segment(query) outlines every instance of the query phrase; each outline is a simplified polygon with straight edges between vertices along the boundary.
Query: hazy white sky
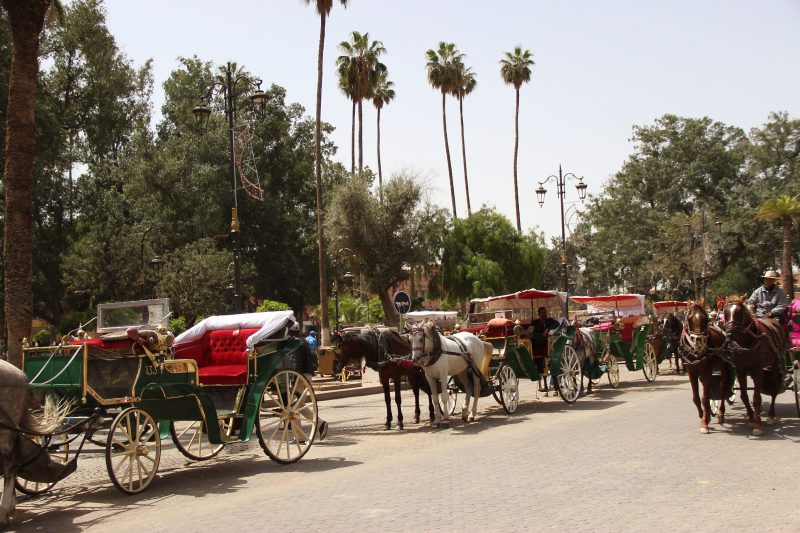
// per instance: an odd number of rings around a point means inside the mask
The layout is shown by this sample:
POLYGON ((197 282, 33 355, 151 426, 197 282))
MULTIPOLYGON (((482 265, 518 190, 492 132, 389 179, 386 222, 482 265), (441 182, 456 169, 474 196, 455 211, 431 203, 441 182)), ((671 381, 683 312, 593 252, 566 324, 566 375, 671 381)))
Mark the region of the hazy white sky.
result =
MULTIPOLYGON (((487 203, 515 222, 513 186, 514 92, 499 76, 499 59, 518 44, 534 52, 533 80, 522 88, 520 106, 520 148, 518 168, 522 229, 538 227, 548 237, 560 233, 558 202, 552 184, 544 208, 538 206, 533 192, 540 180, 562 169, 585 177, 590 193, 599 193, 606 180, 618 170, 633 148, 629 140, 633 124, 650 124, 666 112, 694 118, 705 116, 748 130, 765 122, 770 111, 787 110, 793 118, 800 116, 800 0, 686 0, 652 1, 630 0, 579 1, 351 0, 346 10, 336 3, 327 24, 322 118, 335 126, 334 140, 339 147, 338 158, 350 168, 350 103, 337 89, 335 71, 338 44, 355 29, 383 42, 388 52, 383 58, 397 91, 397 99, 382 111, 382 163, 385 176, 407 167, 428 175, 433 200, 450 210, 450 196, 442 130, 440 94, 427 85, 424 52, 442 40, 455 42, 477 75, 478 87, 465 101, 467 156, 473 210, 487 203)), ((158 110, 163 102, 162 84, 176 65, 178 56, 194 56, 220 64, 234 60, 268 82, 286 87, 289 101, 301 103, 312 117, 315 104, 319 19, 313 8, 298 0, 230 0, 225 2, 202 0, 106 0, 109 27, 121 49, 138 65, 152 57, 156 84, 153 106, 158 110)), ((448 123, 459 216, 466 216, 457 102, 448 101, 448 123)), ((375 109, 365 103, 365 163, 377 170, 375 142, 375 109)), ((569 188, 566 201, 578 199, 574 189, 569 188)))

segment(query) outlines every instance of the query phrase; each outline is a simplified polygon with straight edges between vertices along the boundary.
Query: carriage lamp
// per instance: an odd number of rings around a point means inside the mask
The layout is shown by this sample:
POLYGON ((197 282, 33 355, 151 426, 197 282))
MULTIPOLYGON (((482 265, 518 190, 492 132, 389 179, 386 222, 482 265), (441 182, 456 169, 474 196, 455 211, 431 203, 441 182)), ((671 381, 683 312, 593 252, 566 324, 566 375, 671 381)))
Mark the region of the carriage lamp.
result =
POLYGON ((261 88, 262 80, 252 78, 237 67, 235 63, 229 62, 222 69, 222 75, 217 77, 215 82, 199 98, 199 103, 192 109, 196 122, 201 133, 206 131, 211 113, 210 104, 212 96, 216 92, 221 93, 224 97, 226 119, 228 128, 230 167, 232 182, 233 207, 230 234, 234 258, 234 312, 239 313, 243 311, 243 300, 241 280, 238 205, 238 199, 237 168, 235 154, 235 141, 237 85, 244 91, 253 91, 249 98, 263 114, 269 96, 261 88))

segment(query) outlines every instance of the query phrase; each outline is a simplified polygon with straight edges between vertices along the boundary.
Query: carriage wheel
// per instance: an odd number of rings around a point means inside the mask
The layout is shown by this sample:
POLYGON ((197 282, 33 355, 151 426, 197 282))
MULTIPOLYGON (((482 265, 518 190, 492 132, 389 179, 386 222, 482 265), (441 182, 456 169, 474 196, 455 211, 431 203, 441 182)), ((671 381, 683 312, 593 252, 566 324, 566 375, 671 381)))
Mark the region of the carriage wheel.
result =
POLYGON ((318 427, 318 414, 317 403, 314 391, 310 383, 302 374, 289 370, 283 370, 276 373, 268 382, 262 395, 258 418, 256 422, 256 431, 261 447, 270 459, 281 464, 291 464, 302 458, 310 448, 315 438, 318 427))
POLYGON ((135 407, 131 407, 122 411, 113 421, 108 432, 105 457, 109 476, 117 489, 126 494, 136 494, 146 489, 154 478, 159 466, 161 450, 161 443, 158 425, 146 411, 135 407))
POLYGON ((580 394, 582 385, 582 372, 580 362, 577 353, 571 345, 565 345, 563 351, 560 368, 560 374, 555 376, 556 387, 559 394, 566 403, 574 403, 578 398, 580 394))
POLYGON ((608 348, 603 358, 607 367, 607 372, 609 383, 612 388, 617 388, 619 384, 619 366, 616 360, 616 358, 611 352, 608 348))
MULTIPOLYGON (((53 436, 48 447, 48 454, 53 461, 60 464, 66 464, 69 458, 70 441, 67 435, 62 434, 53 436)), ((45 493, 51 489, 56 483, 47 483, 35 482, 16 477, 15 482, 15 486, 18 491, 29 496, 37 496, 45 493)), ((28 436, 41 447, 45 438, 39 436, 28 436)))
POLYGON ((454 380, 454 376, 449 376, 447 383, 447 392, 449 397, 449 401, 450 409, 449 414, 452 416, 456 411, 459 389, 457 385, 454 380))
POLYGON ((498 370, 496 376, 498 380, 498 394, 503 408, 508 414, 512 414, 517 410, 519 403, 519 391, 518 380, 513 368, 507 365, 502 365, 498 370))
MULTIPOLYGON (((201 421, 174 421, 170 423, 170 432, 172 440, 176 447, 183 455, 192 460, 201 461, 209 459, 217 455, 223 448, 225 444, 213 444, 208 441, 208 432, 207 434, 205 423, 201 421)), ((218 421, 220 428, 220 434, 224 436, 230 436, 233 428, 233 417, 229 417, 218 421)))
POLYGON ((800 361, 796 361, 794 364, 793 373, 793 383, 792 387, 794 394, 797 413, 800 418, 800 361))
POLYGON ((642 368, 645 379, 649 382, 653 382, 656 378, 658 371, 658 364, 653 346, 649 342, 644 344, 643 364, 643 368, 642 368))

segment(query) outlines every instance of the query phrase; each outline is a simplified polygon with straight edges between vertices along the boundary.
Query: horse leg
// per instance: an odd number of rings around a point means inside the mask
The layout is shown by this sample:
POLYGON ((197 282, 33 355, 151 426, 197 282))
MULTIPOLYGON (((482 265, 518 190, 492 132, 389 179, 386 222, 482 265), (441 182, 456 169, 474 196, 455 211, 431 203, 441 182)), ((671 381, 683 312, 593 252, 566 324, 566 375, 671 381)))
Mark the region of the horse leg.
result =
POLYGON ((472 414, 469 419, 470 422, 474 421, 477 415, 477 408, 478 402, 480 395, 481 389, 481 385, 480 381, 476 375, 474 380, 473 397, 472 414))
MULTIPOLYGON (((702 407, 699 392, 699 383, 698 385, 699 376, 696 368, 692 368, 689 372, 689 381, 691 386, 692 392, 692 399, 698 411, 698 415, 702 420, 703 414, 702 407)), ((702 429, 702 423, 701 425, 701 431, 702 429)))
POLYGON ((763 372, 760 368, 753 370, 753 380, 754 384, 753 399, 754 423, 753 435, 758 436, 763 434, 762 426, 761 411, 762 398, 760 393, 763 382, 763 372))
POLYGON ((443 408, 441 416, 441 425, 448 428, 450 424, 450 405, 449 396, 447 389, 446 372, 444 377, 437 382, 441 404, 443 408))
POLYGON ((720 381, 719 389, 721 392, 722 399, 720 401, 718 410, 717 415, 717 423, 720 425, 724 425, 725 406, 727 398, 727 394, 728 370, 724 367, 723 367, 719 377, 720 381))
POLYGON ((414 423, 417 424, 420 422, 421 411, 419 401, 419 396, 420 388, 419 384, 414 375, 409 375, 408 377, 411 385, 415 401, 415 412, 414 423))
POLYGON ((711 386, 711 382, 712 376, 710 367, 703 369, 701 374, 702 386, 702 396, 701 400, 702 404, 701 431, 703 433, 708 433, 709 429, 710 415, 711 411, 709 393, 711 386))
POLYGON ((0 502, 0 529, 5 529, 8 525, 11 517, 14 513, 16 505, 15 488, 15 480, 18 467, 18 463, 16 455, 16 440, 15 435, 7 431, 3 431, 0 437, 3 441, 0 445, 0 455, 4 467, 3 478, 4 483, 3 488, 2 499, 0 502))
POLYGON ((741 369, 741 365, 736 367, 737 380, 740 386, 740 397, 746 409, 749 421, 752 423, 754 420, 753 408, 751 407, 749 398, 747 392, 747 374, 745 370, 741 369))
POLYGON ((474 388, 474 377, 468 372, 470 371, 466 371, 459 375, 459 376, 465 386, 465 397, 464 402, 462 408, 462 412, 461 416, 463 423, 468 421, 469 408, 471 396, 470 390, 474 388))
MULTIPOLYGON (((432 426, 438 427, 441 423, 442 419, 441 406, 439 401, 434 402, 434 416, 432 422, 432 426)), ((438 394, 437 383, 438 385, 438 380, 429 376, 426 371, 426 378, 429 384, 431 392, 431 396, 434 397, 438 394)))
POLYGON ((379 375, 384 394, 385 401, 387 413, 385 425, 385 430, 390 430, 393 418, 391 404, 390 386, 388 377, 381 372, 379 375))
POLYGON ((396 373, 393 377, 395 388, 395 402, 397 406, 397 410, 398 430, 404 430, 403 420, 403 416, 401 408, 401 393, 402 381, 400 375, 396 373))

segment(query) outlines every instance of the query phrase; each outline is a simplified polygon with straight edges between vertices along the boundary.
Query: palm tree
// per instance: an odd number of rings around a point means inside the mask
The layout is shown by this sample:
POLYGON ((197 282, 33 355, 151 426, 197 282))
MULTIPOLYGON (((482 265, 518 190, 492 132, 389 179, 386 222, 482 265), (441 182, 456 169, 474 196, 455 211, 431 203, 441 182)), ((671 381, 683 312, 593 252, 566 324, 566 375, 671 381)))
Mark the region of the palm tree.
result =
POLYGON ((513 168, 515 197, 516 223, 518 232, 521 232, 518 186, 517 168, 519 137, 519 131, 518 126, 519 120, 519 93, 521 85, 530 81, 531 75, 531 68, 534 64, 531 53, 528 49, 523 51, 521 46, 516 46, 513 52, 505 52, 505 58, 500 61, 501 67, 500 71, 503 81, 514 86, 516 95, 515 129, 514 164, 513 168))
MULTIPOLYGON (((321 330, 321 342, 324 346, 330 344, 330 329, 328 315, 328 297, 327 282, 323 235, 323 214, 321 172, 321 113, 324 47, 326 21, 335 0, 302 0, 307 6, 313 2, 320 17, 320 35, 318 48, 316 117, 315 122, 315 167, 317 226, 320 300, 321 314, 320 326, 321 330)), ((339 4, 346 7, 348 0, 339 0, 339 4)))
POLYGON ((339 89, 352 101, 351 138, 351 174, 355 174, 355 139, 356 121, 357 99, 355 95, 355 89, 354 74, 350 62, 340 63, 337 60, 337 71, 339 75, 339 89))
POLYGON ((22 366, 22 338, 30 338, 33 313, 32 268, 32 206, 34 178, 35 138, 35 113, 39 65, 38 60, 40 37, 48 10, 54 0, 0 0, 0 4, 8 13, 12 39, 12 53, 7 106, 4 181, 5 198, 4 213, 4 246, 3 253, 4 275, 4 309, 7 322, 8 361, 17 366, 22 366))
POLYGON ((448 170, 450 183, 453 218, 457 218, 452 167, 447 133, 446 112, 446 95, 455 94, 458 83, 458 72, 461 68, 463 55, 457 50, 454 43, 440 42, 438 50, 431 49, 426 52, 427 64, 426 63, 428 82, 433 88, 441 90, 442 98, 442 115, 444 136, 448 170))
POLYGON ((757 220, 780 220, 783 227, 783 246, 781 272, 783 288, 791 299, 794 294, 792 264, 792 231, 795 218, 800 217, 800 195, 791 196, 783 195, 776 198, 767 200, 761 207, 756 217, 757 220))
POLYGON ((374 105, 377 110, 377 157, 379 184, 379 195, 381 203, 383 202, 382 175, 380 143, 380 129, 381 109, 395 98, 394 83, 388 80, 386 72, 378 76, 372 91, 372 100, 374 105))
POLYGON ((379 56, 385 53, 385 49, 380 41, 369 41, 369 32, 362 34, 353 30, 351 34, 351 41, 342 41, 338 47, 343 54, 337 60, 338 70, 341 78, 346 76, 352 100, 357 103, 359 124, 358 132, 359 140, 359 172, 363 171, 363 128, 362 101, 370 97, 371 89, 379 75, 386 72, 386 67, 379 60, 379 56))
POLYGON ((463 103, 464 97, 472 92, 477 85, 476 76, 472 70, 461 63, 461 68, 458 72, 458 83, 456 89, 455 95, 459 103, 461 133, 462 155, 464 170, 464 174, 468 215, 471 216, 471 206, 468 182, 465 142, 463 110, 463 103))

